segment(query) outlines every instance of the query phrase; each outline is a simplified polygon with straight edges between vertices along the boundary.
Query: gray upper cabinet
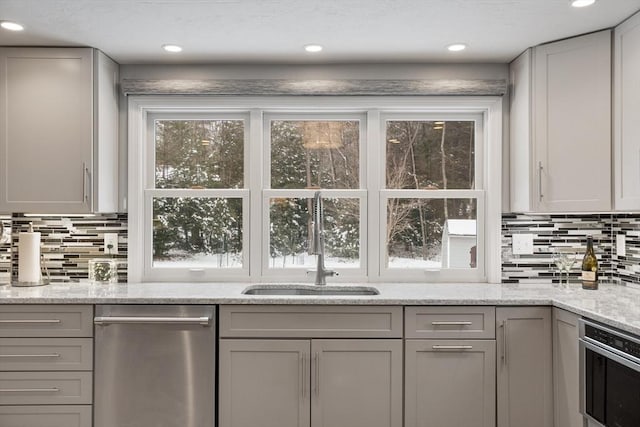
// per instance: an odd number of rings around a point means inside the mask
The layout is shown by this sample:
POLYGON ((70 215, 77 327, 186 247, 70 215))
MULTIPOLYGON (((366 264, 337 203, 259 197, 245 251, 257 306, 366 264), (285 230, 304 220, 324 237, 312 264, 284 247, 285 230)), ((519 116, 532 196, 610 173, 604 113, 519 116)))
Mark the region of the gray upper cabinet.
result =
POLYGON ((579 316, 561 309, 553 308, 553 361, 554 383, 554 418, 556 427, 583 427, 583 417, 580 413, 579 406, 579 331, 578 326, 579 316))
POLYGON ((512 63, 510 69, 510 102, 511 210, 517 212, 574 212, 609 211, 611 207, 611 30, 599 32, 543 45, 528 50, 512 63))
POLYGON ((498 307, 496 311, 497 333, 497 427, 553 427, 552 349, 551 312, 550 307, 498 307))
POLYGON ((640 85, 637 80, 640 73, 640 14, 636 14, 615 29, 614 38, 614 146, 615 198, 615 210, 640 210, 640 119, 640 85))
POLYGON ((88 48, 17 48, 0 48, 0 130, 0 153, 0 212, 84 213, 117 211, 118 194, 117 145, 118 96, 117 92, 118 66, 101 52, 88 48))

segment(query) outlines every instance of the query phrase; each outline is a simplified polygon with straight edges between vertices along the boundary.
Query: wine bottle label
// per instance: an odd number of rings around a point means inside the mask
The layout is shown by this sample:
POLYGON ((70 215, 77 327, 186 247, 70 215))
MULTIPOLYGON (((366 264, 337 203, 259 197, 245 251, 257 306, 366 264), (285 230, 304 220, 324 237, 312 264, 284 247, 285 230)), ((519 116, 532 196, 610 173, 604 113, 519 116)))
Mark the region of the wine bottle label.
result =
POLYGON ((596 272, 594 271, 582 271, 582 280, 587 281, 592 281, 590 282, 596 281, 596 272))

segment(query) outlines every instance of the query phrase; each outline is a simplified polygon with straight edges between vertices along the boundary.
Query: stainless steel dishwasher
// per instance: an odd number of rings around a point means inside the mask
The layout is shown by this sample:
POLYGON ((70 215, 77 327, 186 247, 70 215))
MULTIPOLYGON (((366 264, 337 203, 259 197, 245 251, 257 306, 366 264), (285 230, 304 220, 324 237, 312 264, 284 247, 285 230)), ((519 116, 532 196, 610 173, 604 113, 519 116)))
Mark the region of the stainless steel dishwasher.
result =
POLYGON ((214 306, 140 305, 97 305, 95 313, 95 372, 94 427, 215 427, 215 310, 214 306))

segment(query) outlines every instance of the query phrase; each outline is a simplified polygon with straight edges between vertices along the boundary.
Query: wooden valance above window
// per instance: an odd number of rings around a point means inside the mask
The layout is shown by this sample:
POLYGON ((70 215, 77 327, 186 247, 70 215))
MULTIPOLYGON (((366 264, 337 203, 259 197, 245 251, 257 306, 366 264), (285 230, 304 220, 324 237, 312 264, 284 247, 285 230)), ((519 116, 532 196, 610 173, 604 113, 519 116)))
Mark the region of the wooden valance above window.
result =
POLYGON ((324 96, 411 96, 424 95, 439 96, 451 95, 460 96, 501 96, 507 92, 507 80, 477 79, 465 80, 461 79, 405 80, 306 80, 284 79, 242 79, 170 80, 124 79, 122 83, 122 90, 125 95, 231 95, 270 96, 299 96, 303 95, 324 96))

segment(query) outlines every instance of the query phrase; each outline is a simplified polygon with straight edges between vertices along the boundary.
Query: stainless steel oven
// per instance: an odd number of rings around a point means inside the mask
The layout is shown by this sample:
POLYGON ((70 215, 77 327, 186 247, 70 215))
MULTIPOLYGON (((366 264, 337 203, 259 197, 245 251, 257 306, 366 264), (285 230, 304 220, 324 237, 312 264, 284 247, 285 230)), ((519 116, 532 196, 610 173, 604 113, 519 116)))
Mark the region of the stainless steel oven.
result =
POLYGON ((603 427, 640 427, 640 338, 604 325, 586 320, 580 320, 580 329, 580 408, 589 426, 603 427))

